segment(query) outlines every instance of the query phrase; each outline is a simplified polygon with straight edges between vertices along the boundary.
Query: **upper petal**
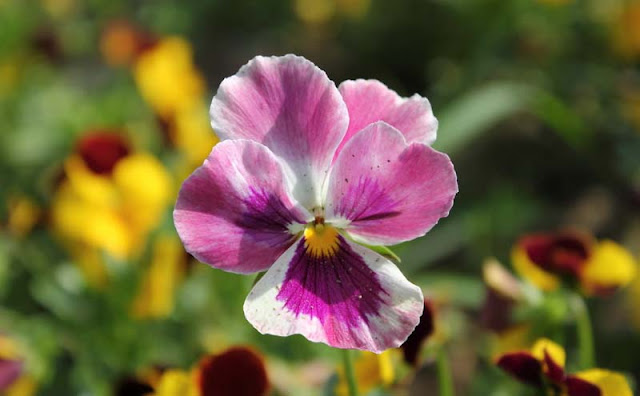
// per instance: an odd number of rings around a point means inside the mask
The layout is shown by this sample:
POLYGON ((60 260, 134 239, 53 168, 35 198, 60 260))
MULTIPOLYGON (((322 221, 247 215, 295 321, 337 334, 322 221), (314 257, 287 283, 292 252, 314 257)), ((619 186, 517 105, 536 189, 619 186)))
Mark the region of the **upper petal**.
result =
POLYGON ((322 70, 304 58, 292 55, 280 57, 257 57, 241 68, 237 74, 224 80, 213 99, 210 110, 212 127, 222 140, 242 138, 254 140, 267 146, 287 163, 295 179, 294 194, 302 204, 309 208, 319 205, 321 201, 320 190, 337 146, 343 138, 348 126, 348 113, 338 89, 322 70))
POLYGON ((255 328, 262 333, 286 336, 293 334, 301 334, 311 341, 325 343, 333 347, 369 350, 377 353, 401 345, 417 325, 424 306, 422 291, 406 279, 395 265, 385 258, 374 252, 338 236, 339 248, 326 255, 316 255, 305 248, 305 237, 289 248, 255 286, 245 301, 244 309, 245 315, 255 328))
POLYGON ((277 157, 261 144, 245 140, 233 140, 217 144, 203 165, 194 172, 184 183, 180 191, 174 212, 174 223, 187 251, 200 260, 218 268, 237 273, 249 273, 267 269, 296 238, 289 230, 291 225, 305 223, 313 217, 293 199, 289 191, 283 168, 277 157))
POLYGON ((349 126, 346 134, 338 149, 336 156, 346 143, 358 132, 370 124, 377 121, 384 121, 398 129, 405 137, 408 143, 417 142, 431 144, 435 141, 437 132, 438 122, 433 114, 431 106, 427 99, 416 94, 409 98, 403 98, 378 80, 348 80, 340 83, 339 90, 347 106, 349 114, 349 126))
POLYGON ((383 122, 376 122, 353 137, 341 152, 333 167, 328 183, 326 215, 328 221, 349 222, 347 230, 355 238, 369 244, 388 245, 410 240, 423 235, 435 225, 440 218, 448 215, 458 189, 456 175, 449 157, 421 143, 407 144, 402 134, 391 126, 383 122))

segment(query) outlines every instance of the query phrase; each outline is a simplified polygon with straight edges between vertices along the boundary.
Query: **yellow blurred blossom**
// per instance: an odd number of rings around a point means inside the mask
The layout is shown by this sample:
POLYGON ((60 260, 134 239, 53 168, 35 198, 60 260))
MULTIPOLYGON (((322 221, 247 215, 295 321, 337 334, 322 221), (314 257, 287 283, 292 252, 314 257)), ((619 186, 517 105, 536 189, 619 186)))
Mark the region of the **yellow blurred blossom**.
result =
MULTIPOLYGON (((97 253, 90 250, 104 251, 116 259, 126 259, 138 254, 145 243, 148 234, 159 222, 173 195, 171 179, 167 171, 161 163, 151 155, 144 153, 127 153, 113 158, 112 169, 105 170, 102 163, 112 158, 91 157, 85 158, 79 154, 73 154, 65 163, 65 171, 66 179, 61 182, 53 199, 51 213, 53 227, 60 236, 68 242, 71 252, 75 254, 87 278, 96 281, 104 278, 102 269, 87 270, 100 260, 97 253)), ((99 150, 101 141, 96 138, 97 152, 104 156, 107 149, 99 150)), ((88 139, 95 138, 89 134, 88 139)))
POLYGON ((169 119, 179 111, 201 105, 202 96, 205 88, 203 78, 193 63, 191 46, 184 39, 177 37, 169 37, 161 40, 154 46, 141 54, 135 64, 134 75, 139 91, 155 112, 165 119, 169 119))
POLYGON ((174 305, 174 298, 177 288, 183 277, 186 266, 187 257, 178 238, 174 236, 165 235, 157 238, 153 247, 153 253, 150 265, 145 273, 138 293, 132 305, 132 314, 138 318, 162 318, 167 316, 172 312, 174 305))
POLYGON ((196 167, 201 165, 210 152, 213 147, 219 140, 213 132, 211 128, 207 110, 200 106, 180 112, 175 116, 174 135, 174 141, 177 148, 185 155, 187 164, 191 167, 190 172, 196 167))
MULTIPOLYGON (((361 352, 360 356, 354 361, 354 369, 358 390, 361 394, 365 394, 377 387, 391 385, 395 378, 393 359, 393 354, 398 353, 398 350, 388 350, 380 354, 376 354, 371 352, 361 352)), ((343 367, 339 367, 338 374, 339 381, 335 391, 338 396, 348 395, 348 387, 343 367)))

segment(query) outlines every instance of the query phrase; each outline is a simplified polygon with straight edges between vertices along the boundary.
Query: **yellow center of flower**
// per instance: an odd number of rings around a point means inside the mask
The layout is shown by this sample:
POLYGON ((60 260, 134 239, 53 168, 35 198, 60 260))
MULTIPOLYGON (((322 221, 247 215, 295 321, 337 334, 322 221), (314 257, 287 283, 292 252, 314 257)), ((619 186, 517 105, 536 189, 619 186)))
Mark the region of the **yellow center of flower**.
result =
POLYGON ((338 230, 330 225, 319 222, 315 222, 307 226, 304 231, 304 235, 306 252, 316 257, 331 256, 337 252, 339 247, 338 230))

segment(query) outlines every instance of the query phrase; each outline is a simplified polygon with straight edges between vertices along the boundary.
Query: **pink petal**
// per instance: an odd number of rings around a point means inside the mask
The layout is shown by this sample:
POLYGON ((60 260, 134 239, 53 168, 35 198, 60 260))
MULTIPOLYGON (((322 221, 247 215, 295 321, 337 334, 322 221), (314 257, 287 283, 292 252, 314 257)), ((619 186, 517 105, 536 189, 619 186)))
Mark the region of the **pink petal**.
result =
POLYGON ((174 223, 187 251, 200 260, 223 270, 239 273, 248 273, 265 270, 295 241, 295 234, 302 229, 300 225, 313 217, 291 197, 283 168, 276 156, 260 143, 244 140, 231 140, 216 145, 203 165, 194 172, 184 183, 180 191, 174 212, 174 223), (301 229, 290 231, 296 225, 301 229))
POLYGON ((335 85, 322 70, 304 58, 292 55, 280 57, 257 57, 241 68, 237 74, 224 80, 212 102, 210 110, 212 127, 222 139, 249 139, 264 144, 285 161, 295 178, 294 196, 306 207, 311 208, 321 204, 321 188, 335 151, 347 130, 348 122, 348 113, 341 96, 335 85))
POLYGON ((379 245, 390 245, 413 239, 423 235, 433 227, 440 218, 447 216, 458 188, 455 171, 449 157, 421 143, 407 144, 402 134, 394 128, 383 122, 377 122, 355 135, 343 149, 335 163, 329 179, 326 212, 327 221, 343 225, 355 239, 368 244, 379 245))
POLYGON ((282 255, 274 265, 254 287, 244 304, 245 316, 257 330, 264 334, 287 336, 293 334, 301 334, 311 341, 325 343, 333 347, 369 350, 378 353, 401 345, 417 325, 424 306, 422 291, 406 279, 395 265, 385 258, 366 248, 350 242, 339 235, 339 249, 329 256, 316 256, 306 251, 304 237, 282 255))
POLYGON ((340 84, 339 89, 347 106, 349 114, 349 126, 346 134, 339 147, 334 159, 345 145, 355 134, 376 121, 384 121, 398 129, 409 143, 418 142, 430 145, 435 141, 438 123, 433 114, 431 106, 427 99, 416 94, 409 98, 402 98, 395 92, 379 81, 375 80, 348 80, 340 84))

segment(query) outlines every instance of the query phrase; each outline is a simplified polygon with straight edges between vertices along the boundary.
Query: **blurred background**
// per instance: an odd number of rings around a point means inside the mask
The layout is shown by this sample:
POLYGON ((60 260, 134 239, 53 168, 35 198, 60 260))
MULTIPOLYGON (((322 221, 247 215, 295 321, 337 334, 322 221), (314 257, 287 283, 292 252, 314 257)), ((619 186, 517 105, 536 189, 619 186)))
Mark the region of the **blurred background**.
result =
MULTIPOLYGON (((11 395, 110 395, 129 379, 144 377, 151 368, 170 367, 188 370, 204 355, 220 353, 233 345, 247 345, 263 357, 273 395, 342 394, 338 352, 296 336, 287 338, 262 336, 245 321, 241 307, 254 279, 211 269, 185 253, 174 229, 171 214, 179 185, 218 142, 208 124, 208 105, 222 79, 233 74, 254 55, 299 54, 313 61, 336 82, 359 78, 379 79, 404 97, 416 93, 428 97, 440 124, 435 148, 449 154, 457 170, 460 191, 451 214, 424 237, 395 248, 403 272, 435 305, 435 330, 415 367, 389 355, 393 374, 378 376, 380 360, 364 371, 372 394, 438 394, 432 350, 447 345, 457 392, 463 395, 533 395, 537 393, 512 381, 490 363, 496 336, 481 320, 487 289, 482 275, 483 261, 493 256, 509 269, 513 244, 525 233, 571 228, 623 244, 637 260, 640 250, 640 1, 628 0, 267 0, 259 1, 99 0, 0 0, 0 361, 20 361, 18 382, 11 395)), ((622 372, 632 381, 640 378, 640 279, 605 298, 589 299, 598 366, 622 372)), ((551 295, 523 311, 519 318, 545 325, 546 335, 563 339, 570 361, 575 351, 575 330, 561 295, 551 295)))

